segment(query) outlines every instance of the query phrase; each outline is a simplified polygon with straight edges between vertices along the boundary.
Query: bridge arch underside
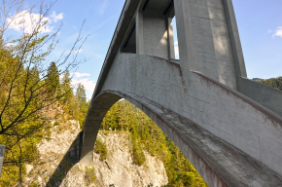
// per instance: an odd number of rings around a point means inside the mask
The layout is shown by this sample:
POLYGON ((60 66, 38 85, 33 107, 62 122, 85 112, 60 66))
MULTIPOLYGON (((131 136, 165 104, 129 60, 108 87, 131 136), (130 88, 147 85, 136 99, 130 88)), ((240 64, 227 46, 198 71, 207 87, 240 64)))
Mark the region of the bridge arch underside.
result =
POLYGON ((95 140, 102 121, 105 115, 112 105, 120 99, 123 98, 129 101, 141 110, 155 122, 172 141, 176 144, 197 170, 209 186, 221 187, 228 186, 276 186, 281 184, 281 180, 271 171, 267 169, 261 164, 229 144, 216 137, 188 119, 175 113, 168 109, 163 107, 152 101, 134 94, 126 94, 121 92, 111 91, 107 91, 98 96, 94 102, 95 106, 92 111, 93 115, 92 121, 93 127, 92 132, 88 127, 84 139, 84 150, 81 155, 87 163, 91 159, 95 140))
POLYGON ((123 97, 139 108, 150 117, 179 148, 195 167, 210 187, 225 186, 282 186, 281 176, 282 172, 282 139, 282 127, 281 118, 272 112, 239 93, 218 82, 198 73, 184 70, 180 68, 179 64, 160 58, 143 55, 125 54, 118 54, 103 81, 98 82, 100 89, 95 91, 84 125, 84 139, 80 163, 86 165, 92 161, 92 154, 95 140, 102 121, 107 112, 113 104, 123 97))

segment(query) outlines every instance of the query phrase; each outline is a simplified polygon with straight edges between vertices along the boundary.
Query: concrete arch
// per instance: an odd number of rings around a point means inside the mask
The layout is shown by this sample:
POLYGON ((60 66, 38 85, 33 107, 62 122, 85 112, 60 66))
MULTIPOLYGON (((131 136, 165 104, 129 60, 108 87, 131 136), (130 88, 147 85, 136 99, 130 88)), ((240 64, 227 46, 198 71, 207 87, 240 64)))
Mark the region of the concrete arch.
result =
POLYGON ((190 160, 193 160, 192 164, 198 169, 203 177, 207 183, 212 184, 216 186, 228 186, 224 181, 205 161, 191 146, 183 137, 182 139, 180 133, 170 122, 167 118, 168 116, 163 118, 161 113, 164 112, 171 117, 174 121, 190 123, 192 122, 155 103, 135 95, 129 95, 119 92, 112 91, 108 91, 103 93, 96 97, 94 104, 89 111, 93 111, 93 118, 88 120, 87 123, 96 124, 91 128, 84 126, 84 144, 81 156, 82 160, 86 162, 91 162, 93 149, 94 145, 100 125, 106 113, 111 107, 114 103, 118 101, 119 99, 124 98, 133 104, 141 110, 155 122, 168 136, 180 149, 190 160))
POLYGON ((84 126, 84 140, 81 164, 87 164, 91 159, 91 154, 99 127, 103 117, 110 106, 120 98, 126 98, 150 116, 176 144, 195 166, 206 181, 211 186, 282 186, 282 108, 279 101, 282 101, 282 93, 249 80, 248 81, 233 7, 232 0, 203 0, 199 1, 191 0, 156 0, 152 1, 144 0, 126 0, 96 86, 89 111, 84 126), (179 63, 170 60, 173 56, 171 52, 172 37, 173 33, 170 27, 170 17, 175 12, 179 45, 180 59, 179 63))
POLYGON ((94 93, 91 105, 84 125, 84 140, 81 163, 87 164, 91 161, 95 138, 103 118, 109 108, 121 98, 125 98, 142 110, 155 121, 189 159, 210 186, 282 186, 281 177, 276 173, 280 173, 280 154, 276 154, 277 148, 281 145, 282 125, 281 117, 259 104, 222 84, 199 73, 182 70, 178 64, 164 59, 144 55, 124 54, 119 54, 107 72, 106 76, 94 93))
POLYGON ((91 162, 94 143, 103 118, 112 105, 120 99, 125 98, 141 110, 155 122, 164 132, 180 149, 190 161, 207 183, 210 186, 220 187, 231 186, 249 186, 258 184, 262 184, 264 186, 277 186, 281 184, 281 179, 274 174, 271 170, 267 169, 260 163, 250 157, 229 144, 221 140, 203 129, 198 125, 186 118, 177 114, 170 110, 152 101, 137 95, 113 91, 102 92, 95 100, 94 104, 89 111, 95 112, 95 117, 91 119, 91 123, 96 125, 91 128, 85 126, 84 143, 83 149, 81 157, 84 162, 91 162), (245 178, 245 173, 252 173, 252 177, 245 178), (263 168, 263 176, 262 173, 261 168, 263 168), (266 182, 269 178, 271 181, 266 182))

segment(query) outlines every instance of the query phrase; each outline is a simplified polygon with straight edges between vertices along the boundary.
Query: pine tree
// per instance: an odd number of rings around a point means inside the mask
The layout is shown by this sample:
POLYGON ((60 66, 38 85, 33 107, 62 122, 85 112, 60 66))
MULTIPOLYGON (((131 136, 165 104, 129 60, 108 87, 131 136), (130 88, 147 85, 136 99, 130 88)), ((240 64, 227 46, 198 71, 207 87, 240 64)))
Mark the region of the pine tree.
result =
POLYGON ((51 62, 51 63, 48 69, 46 83, 47 81, 47 86, 49 96, 50 95, 56 95, 57 97, 61 96, 60 80, 59 76, 59 72, 55 62, 51 62))
POLYGON ((89 102, 86 102, 86 95, 84 86, 80 83, 79 82, 78 87, 76 91, 75 97, 79 111, 75 117, 79 122, 80 124, 81 129, 82 127, 88 110, 89 104, 89 102))
POLYGON ((75 117, 77 114, 78 113, 77 108, 77 104, 75 99, 74 96, 71 86, 71 79, 69 71, 68 72, 67 70, 62 79, 61 89, 62 87, 62 97, 61 101, 64 106, 65 106, 64 110, 65 112, 73 117, 75 117))
POLYGON ((79 82, 76 92, 75 97, 78 102, 79 106, 80 109, 84 109, 86 105, 86 95, 84 86, 80 83, 79 82))
POLYGON ((62 84, 61 86, 63 94, 62 101, 64 104, 71 100, 72 96, 73 96, 73 92, 71 88, 71 78, 69 72, 70 71, 66 71, 66 72, 63 76, 62 80, 62 84))

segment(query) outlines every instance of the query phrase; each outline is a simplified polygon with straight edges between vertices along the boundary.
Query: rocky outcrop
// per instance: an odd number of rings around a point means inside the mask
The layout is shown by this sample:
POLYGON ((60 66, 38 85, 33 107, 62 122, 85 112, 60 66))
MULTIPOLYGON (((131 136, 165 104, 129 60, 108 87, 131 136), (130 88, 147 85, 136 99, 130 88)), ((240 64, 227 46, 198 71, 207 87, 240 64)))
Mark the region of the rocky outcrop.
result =
POLYGON ((167 177, 163 163, 156 158, 152 156, 145 152, 146 160, 145 164, 140 167, 134 164, 132 158, 130 142, 128 133, 113 132, 106 136, 99 132, 98 138, 107 143, 108 153, 107 160, 102 161, 99 154, 95 153, 93 159, 95 174, 99 183, 105 186, 109 186, 109 184, 115 184, 116 187, 133 187, 146 186, 152 184, 155 186, 159 186, 164 185, 168 183, 167 177))
POLYGON ((152 184, 155 186, 160 186, 168 183, 168 181, 164 166, 162 162, 156 158, 145 152, 146 162, 140 167, 134 164, 131 152, 130 134, 127 132, 112 132, 106 134, 99 132, 98 137, 102 142, 106 143, 108 152, 105 160, 101 159, 100 154, 93 151, 93 165, 88 167, 93 169, 86 172, 87 168, 82 168, 78 162, 78 145, 76 140, 79 136, 80 130, 76 122, 72 121, 69 121, 63 125, 64 129, 59 126, 52 127, 52 133, 50 139, 42 141, 38 146, 40 154, 40 158, 37 163, 27 165, 28 178, 26 178, 27 186, 31 185, 34 181, 41 186, 62 186, 74 187, 78 186, 107 187, 113 183, 116 187, 143 187, 152 184), (86 180, 87 176, 85 175, 90 175, 90 177, 95 177, 90 182, 86 180))

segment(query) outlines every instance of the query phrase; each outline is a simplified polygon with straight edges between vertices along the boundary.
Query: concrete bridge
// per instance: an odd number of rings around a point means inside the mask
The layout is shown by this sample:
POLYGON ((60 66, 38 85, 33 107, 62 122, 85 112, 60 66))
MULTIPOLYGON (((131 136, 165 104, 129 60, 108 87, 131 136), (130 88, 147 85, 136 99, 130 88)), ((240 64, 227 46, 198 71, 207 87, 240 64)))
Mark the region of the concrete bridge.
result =
POLYGON ((92 152, 98 131, 104 116, 111 106, 121 98, 127 99, 151 117, 167 135, 180 149, 192 163, 210 187, 232 186, 237 187, 255 186, 262 187, 271 186, 276 187, 282 185, 282 92, 248 79, 241 47, 233 6, 231 0, 126 0, 95 89, 83 129, 84 135, 80 163, 86 165, 92 162, 92 152), (175 60, 173 36, 177 36, 172 27, 172 19, 176 16, 177 32, 179 46, 180 60, 175 60))

